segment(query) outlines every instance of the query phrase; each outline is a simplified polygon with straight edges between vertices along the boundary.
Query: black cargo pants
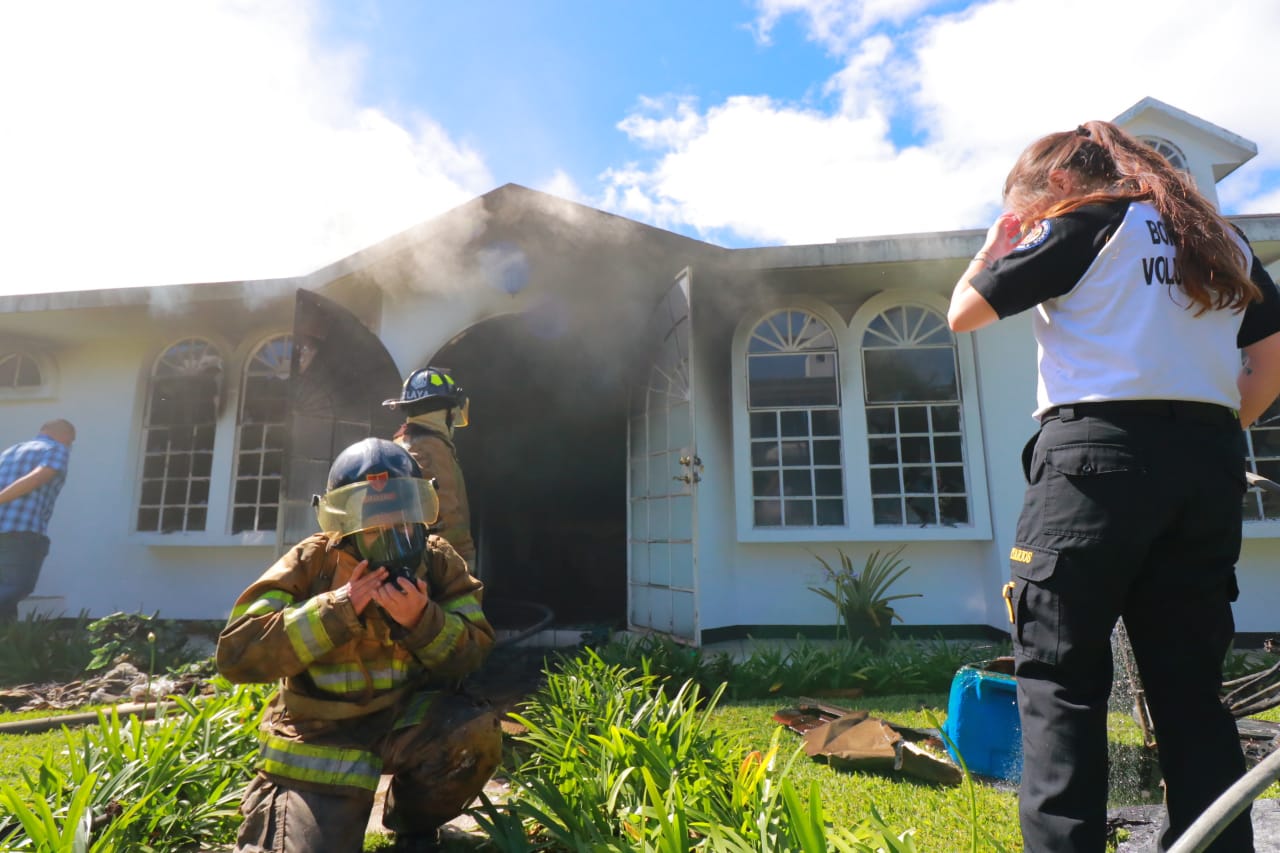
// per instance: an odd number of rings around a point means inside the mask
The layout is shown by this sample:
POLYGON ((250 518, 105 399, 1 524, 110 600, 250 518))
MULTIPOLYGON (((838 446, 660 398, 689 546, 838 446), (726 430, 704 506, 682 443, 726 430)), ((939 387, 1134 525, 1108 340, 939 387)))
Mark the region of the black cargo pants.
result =
MULTIPOLYGON (((1158 849, 1164 850, 1246 769, 1235 723, 1219 700, 1224 657, 1235 630, 1230 604, 1237 596, 1234 567, 1240 551, 1244 481, 1243 434, 1232 410, 1208 404, 1144 402, 1083 404, 1051 412, 1022 455, 1028 486, 1011 556, 1014 653, 1024 755, 1019 812, 1026 851, 1104 851, 1108 774, 1106 715, 1113 675, 1110 636, 1117 619, 1123 617, 1145 690, 1158 742, 1168 814, 1158 849)), ((1250 816, 1247 810, 1216 841, 1211 851, 1253 851, 1250 816)))

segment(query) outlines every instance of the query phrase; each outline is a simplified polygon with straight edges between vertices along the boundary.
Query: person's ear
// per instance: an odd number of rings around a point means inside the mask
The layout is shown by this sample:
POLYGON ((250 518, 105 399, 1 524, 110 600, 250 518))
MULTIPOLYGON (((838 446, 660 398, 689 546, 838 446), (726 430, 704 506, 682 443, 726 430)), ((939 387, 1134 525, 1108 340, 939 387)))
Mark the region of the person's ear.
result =
POLYGON ((1072 194, 1075 188, 1075 183, 1073 175, 1067 170, 1059 168, 1050 171, 1048 177, 1048 183, 1051 190, 1055 197, 1059 199, 1065 198, 1072 194))

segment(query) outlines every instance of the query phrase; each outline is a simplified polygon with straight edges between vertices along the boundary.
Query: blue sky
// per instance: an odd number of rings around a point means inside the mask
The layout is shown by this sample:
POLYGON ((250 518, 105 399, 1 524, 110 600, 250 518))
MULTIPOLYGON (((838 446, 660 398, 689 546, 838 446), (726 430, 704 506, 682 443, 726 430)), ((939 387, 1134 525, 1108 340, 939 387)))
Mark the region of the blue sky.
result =
POLYGON ((1093 118, 1112 118, 1145 96, 1155 97, 1257 143, 1260 154, 1217 188, 1228 213, 1280 212, 1280 114, 1267 92, 1280 31, 1280 5, 1269 0, 1167 0, 1158 6, 1133 0, 972 0, 476 0, 464 3, 435 0, 123 0, 50 2, 0 6, 0 232, 7 236, 1 294, 304 275, 509 181, 730 247, 820 242, 845 237, 984 227, 998 209, 1000 182, 1017 152, 1036 136, 1093 118))

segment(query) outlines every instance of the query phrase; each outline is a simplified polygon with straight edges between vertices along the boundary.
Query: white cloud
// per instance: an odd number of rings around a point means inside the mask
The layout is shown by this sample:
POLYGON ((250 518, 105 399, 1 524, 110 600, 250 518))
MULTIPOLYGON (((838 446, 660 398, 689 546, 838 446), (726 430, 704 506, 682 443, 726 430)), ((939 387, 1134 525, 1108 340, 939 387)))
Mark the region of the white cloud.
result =
MULTIPOLYGON (((1276 198, 1273 177, 1256 178, 1280 166, 1280 114, 1269 108, 1264 89, 1280 27, 1280 5, 1266 0, 1225 0, 1207 8, 1198 0, 1170 0, 1159 7, 1106 0, 1079 0, 1066 7, 1030 0, 984 0, 960 12, 905 20, 894 3, 824 0, 761 0, 757 31, 767 36, 784 14, 801 14, 809 37, 842 57, 846 66, 826 83, 831 100, 824 110, 742 94, 701 108, 685 100, 654 113, 655 98, 619 127, 646 145, 661 145, 654 161, 607 173, 605 202, 628 214, 661 216, 662 225, 687 224, 705 235, 730 230, 750 242, 820 242, 838 237, 985 226, 996 208, 1005 173, 1021 148, 1043 133, 1074 126, 1083 120, 1112 118, 1145 96, 1154 97, 1257 142, 1261 155, 1225 183, 1220 191, 1229 210, 1254 210, 1276 198), (664 136, 653 129, 669 126, 685 131, 664 136), (1253 186, 1237 193, 1230 182, 1253 186)), ((900 4, 916 13, 935 4, 900 4)))
POLYGON ((480 157, 426 117, 405 126, 358 102, 361 55, 320 46, 312 30, 314 9, 307 0, 258 3, 149 0, 109 3, 87 2, 6 4, 0 10, 0 135, 5 141, 0 170, 0 232, 6 237, 6 271, 0 291, 25 292, 280 276, 306 273, 490 189, 491 179, 480 157))
POLYGON ((758 40, 765 44, 770 42, 773 29, 781 18, 789 14, 799 14, 804 18, 810 38, 836 53, 844 53, 852 43, 876 26, 884 22, 901 23, 938 4, 938 0, 757 0, 756 5, 760 12, 753 28, 758 40))
POLYGON ((575 180, 564 170, 557 170, 549 179, 533 187, 538 190, 567 200, 590 205, 590 201, 575 180))

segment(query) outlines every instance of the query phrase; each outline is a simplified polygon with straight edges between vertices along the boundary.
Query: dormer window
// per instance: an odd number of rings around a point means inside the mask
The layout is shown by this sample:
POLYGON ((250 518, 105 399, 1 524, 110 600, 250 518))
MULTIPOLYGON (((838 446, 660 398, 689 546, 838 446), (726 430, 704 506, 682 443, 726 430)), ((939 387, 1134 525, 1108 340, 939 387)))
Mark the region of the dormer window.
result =
POLYGON ((1144 136, 1139 138, 1168 160, 1173 167, 1185 173, 1189 172, 1186 158, 1182 151, 1170 141, 1155 136, 1144 136))

